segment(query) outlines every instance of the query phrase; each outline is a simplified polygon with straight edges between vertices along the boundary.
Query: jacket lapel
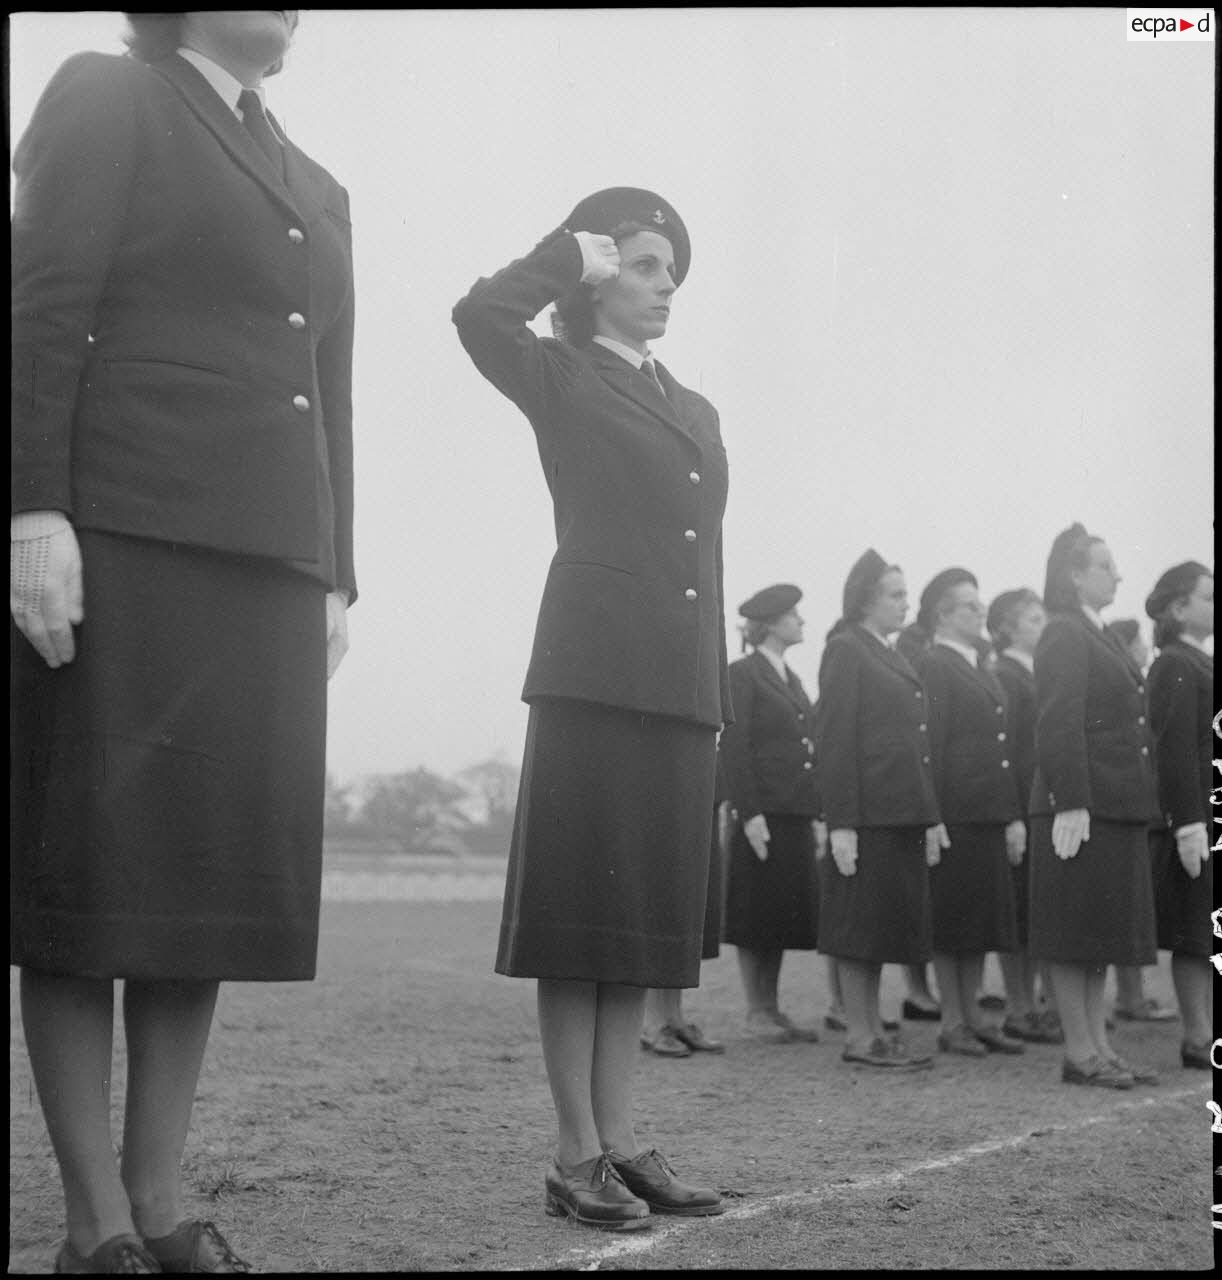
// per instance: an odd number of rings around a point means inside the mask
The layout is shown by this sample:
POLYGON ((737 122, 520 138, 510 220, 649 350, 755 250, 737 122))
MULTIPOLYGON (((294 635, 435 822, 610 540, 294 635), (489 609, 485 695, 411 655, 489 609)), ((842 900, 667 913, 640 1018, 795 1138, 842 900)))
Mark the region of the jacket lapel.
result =
MULTIPOLYGON (((236 163, 262 186, 268 194, 300 219, 300 214, 282 177, 278 174, 237 117, 226 105, 201 74, 188 62, 176 55, 152 64, 153 69, 173 85, 188 106, 213 134, 236 163)), ((286 146, 286 163, 290 149, 286 146)), ((277 122, 275 127, 284 135, 277 122)))
MULTIPOLYGON (((694 438, 683 420, 676 405, 651 382, 647 374, 635 368, 626 360, 595 342, 588 349, 592 359, 607 383, 641 409, 694 443, 694 438)), ((664 381, 672 387, 678 386, 667 372, 664 381)))
POLYGON ((880 642, 866 631, 864 627, 857 625, 854 629, 858 636, 858 643, 879 660, 918 687, 924 687, 919 675, 905 657, 898 650, 880 642))
POLYGON ((769 660, 757 650, 752 655, 762 679, 775 689, 781 692, 802 711, 808 710, 808 702, 787 680, 783 679, 769 660))
POLYGON ((1085 630, 1092 643, 1100 647, 1109 654, 1112 660, 1120 663, 1135 685, 1141 686, 1143 679, 1140 671, 1119 640, 1110 633, 1096 626, 1080 609, 1074 615, 1085 630))

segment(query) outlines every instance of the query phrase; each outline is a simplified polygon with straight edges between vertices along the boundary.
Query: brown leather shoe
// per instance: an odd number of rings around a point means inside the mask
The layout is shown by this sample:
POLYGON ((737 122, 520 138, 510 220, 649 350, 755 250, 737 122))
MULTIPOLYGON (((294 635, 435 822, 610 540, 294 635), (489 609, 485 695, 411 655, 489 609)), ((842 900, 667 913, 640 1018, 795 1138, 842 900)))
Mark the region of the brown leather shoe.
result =
POLYGON ((1179 1015, 1176 1008, 1162 1005, 1153 997, 1145 997, 1135 1006, 1129 1009, 1116 1004, 1113 1012, 1116 1019, 1124 1021, 1155 1022, 1173 1021, 1178 1019, 1179 1015))
POLYGON ((787 1031, 793 1040, 814 1043, 818 1042, 819 1037, 815 1028, 803 1026, 794 1022, 788 1015, 778 1010, 772 1010, 769 1015, 776 1024, 787 1031))
POLYGON ((1041 1013, 1031 1012, 1020 1016, 1008 1016, 1004 1021, 1001 1029, 1009 1037, 1029 1043, 1063 1043, 1064 1037, 1059 1028, 1053 1028, 1041 1013))
POLYGON ((709 1216, 721 1214, 725 1207, 718 1192, 711 1188, 694 1187, 679 1180, 663 1156, 654 1148, 630 1159, 614 1151, 607 1151, 607 1157, 630 1191, 647 1203, 651 1212, 684 1216, 709 1216))
POLYGON ((555 1161, 545 1175, 545 1212, 551 1216, 567 1216, 582 1224, 606 1230, 620 1231, 646 1228, 651 1225, 650 1207, 630 1191, 611 1160, 605 1153, 567 1169, 555 1161))
POLYGON ((160 1265, 161 1271, 176 1273, 246 1273, 250 1271, 249 1264, 236 1255, 227 1241, 211 1221, 189 1220, 182 1222, 171 1234, 157 1238, 145 1238, 144 1245, 160 1265))
POLYGON ((992 1027, 985 1026, 971 1029, 978 1041, 985 1045, 987 1051, 1015 1055, 1025 1053, 1025 1047, 1021 1039, 1011 1037, 1005 1031, 992 1027))
POLYGON ((708 1039, 697 1024, 689 1022, 669 1028, 676 1037, 692 1051, 706 1052, 720 1054, 725 1052, 725 1044, 708 1039))
POLYGON ((655 1033, 641 1035, 641 1047, 653 1053, 665 1057, 689 1057, 692 1049, 678 1037, 674 1028, 664 1025, 655 1033))
POLYGON ((153 1274, 162 1272, 162 1268, 137 1235, 127 1233, 114 1236, 100 1244, 92 1253, 86 1256, 78 1252, 66 1241, 57 1254, 54 1264, 54 1273, 59 1274, 153 1274))
POLYGON ((1076 1063, 1067 1057, 1063 1062, 1062 1071, 1062 1083, 1126 1090, 1134 1087, 1135 1081, 1131 1075, 1098 1056, 1093 1056, 1084 1062, 1076 1063))
POLYGON ((882 1038, 875 1037, 864 1049, 857 1049, 847 1045, 841 1055, 843 1061, 851 1063, 887 1069, 893 1072, 928 1068, 932 1061, 927 1057, 912 1055, 902 1047, 882 1038))
POLYGON ((1136 1084, 1153 1086, 1161 1083, 1159 1074, 1150 1068, 1134 1064, 1123 1058, 1116 1056, 1109 1059, 1110 1065, 1131 1076, 1136 1084))
POLYGON ((1181 1064, 1186 1069, 1212 1070, 1212 1063, 1210 1057, 1210 1045, 1196 1046, 1186 1041, 1181 1044, 1181 1064))

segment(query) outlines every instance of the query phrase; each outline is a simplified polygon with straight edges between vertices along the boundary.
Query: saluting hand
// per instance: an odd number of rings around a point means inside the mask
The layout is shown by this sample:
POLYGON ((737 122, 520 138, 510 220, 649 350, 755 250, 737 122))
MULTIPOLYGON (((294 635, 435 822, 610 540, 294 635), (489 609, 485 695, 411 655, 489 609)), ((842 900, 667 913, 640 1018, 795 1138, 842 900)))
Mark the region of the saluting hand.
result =
POLYGON ((1055 813, 1052 829, 1052 841, 1055 855, 1064 860, 1070 859, 1077 855, 1082 842, 1090 839, 1090 825, 1089 810, 1082 808, 1055 813))
POLYGON ((926 829, 925 838, 926 861, 929 867, 937 866, 941 859, 941 851, 952 847, 945 823, 939 823, 926 829))
POLYGON ((765 816, 761 814, 757 814, 744 823, 744 832, 759 861, 763 862, 767 860, 770 835, 765 816))
POLYGON ((1188 828, 1176 836, 1177 852, 1184 870, 1191 880, 1200 877, 1204 863, 1208 861, 1210 853, 1206 831, 1202 824, 1188 828))
POLYGON ((842 875, 851 876, 856 872, 858 849, 857 833, 855 829, 833 829, 830 833, 830 841, 831 853, 837 869, 842 875))
POLYGON ((581 231, 573 233, 581 249, 583 262, 582 284, 595 285, 619 275, 620 255, 615 240, 609 236, 581 231))
POLYGON ((1005 838, 1007 855, 1010 865, 1016 867, 1021 865, 1026 851, 1026 825, 1020 818, 1010 822, 1005 829, 1005 838))

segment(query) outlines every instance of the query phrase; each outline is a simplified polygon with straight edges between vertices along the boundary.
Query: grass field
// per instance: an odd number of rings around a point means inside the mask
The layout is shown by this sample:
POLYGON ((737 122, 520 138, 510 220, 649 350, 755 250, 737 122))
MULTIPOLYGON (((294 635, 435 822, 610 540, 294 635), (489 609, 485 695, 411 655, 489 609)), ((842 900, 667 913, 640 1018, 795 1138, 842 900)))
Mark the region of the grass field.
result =
MULTIPOLYGON (((732 1207, 720 1219, 658 1220, 650 1230, 618 1238, 544 1216, 542 1176, 555 1136, 535 1027, 533 985, 491 973, 500 906, 487 879, 462 900, 394 898, 393 883, 337 878, 324 905, 319 976, 312 984, 229 984, 223 990, 185 1157, 193 1211, 216 1222, 257 1271, 335 1271, 571 1269, 1211 1269, 1209 1077, 1178 1067, 1179 1024, 1121 1025, 1120 1050, 1163 1069, 1163 1084, 1125 1094, 1062 1086, 1057 1047, 1033 1046, 1023 1058, 937 1058, 932 1071, 894 1078, 840 1062, 841 1035, 826 1033, 817 1045, 763 1046, 746 1040, 734 949, 705 964, 700 989, 685 996, 687 1012, 728 1046, 726 1055, 667 1060, 643 1054, 638 1079, 640 1138, 666 1152, 681 1174, 722 1187, 732 1207)), ((25 1059, 13 979, 11 986, 10 1083, 10 1272, 47 1272, 62 1233, 59 1186, 25 1059)), ((791 952, 782 974, 782 1004, 797 1019, 819 1024, 827 1004, 822 956, 791 952)), ((899 1008, 899 972, 883 970, 887 1010, 899 1008)), ((1146 988, 1170 999, 1165 956, 1146 988)), ((936 1026, 910 1024, 911 1041, 932 1049, 936 1026)), ((115 1097, 122 1097, 123 1060, 116 1054, 115 1097)))

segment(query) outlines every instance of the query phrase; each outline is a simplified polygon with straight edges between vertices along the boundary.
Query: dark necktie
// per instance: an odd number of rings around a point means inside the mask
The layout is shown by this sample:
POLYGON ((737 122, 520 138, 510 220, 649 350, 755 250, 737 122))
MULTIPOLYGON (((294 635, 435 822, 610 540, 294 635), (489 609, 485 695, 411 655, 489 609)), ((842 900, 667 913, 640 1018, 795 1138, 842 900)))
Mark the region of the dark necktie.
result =
POLYGON ((663 396, 667 398, 652 358, 648 358, 643 361, 641 368, 652 383, 663 396))
POLYGON ((283 166, 283 153, 281 145, 268 120, 258 95, 252 90, 242 90, 238 100, 238 107, 242 115, 245 127, 260 148, 269 159, 277 173, 281 173, 283 166))

